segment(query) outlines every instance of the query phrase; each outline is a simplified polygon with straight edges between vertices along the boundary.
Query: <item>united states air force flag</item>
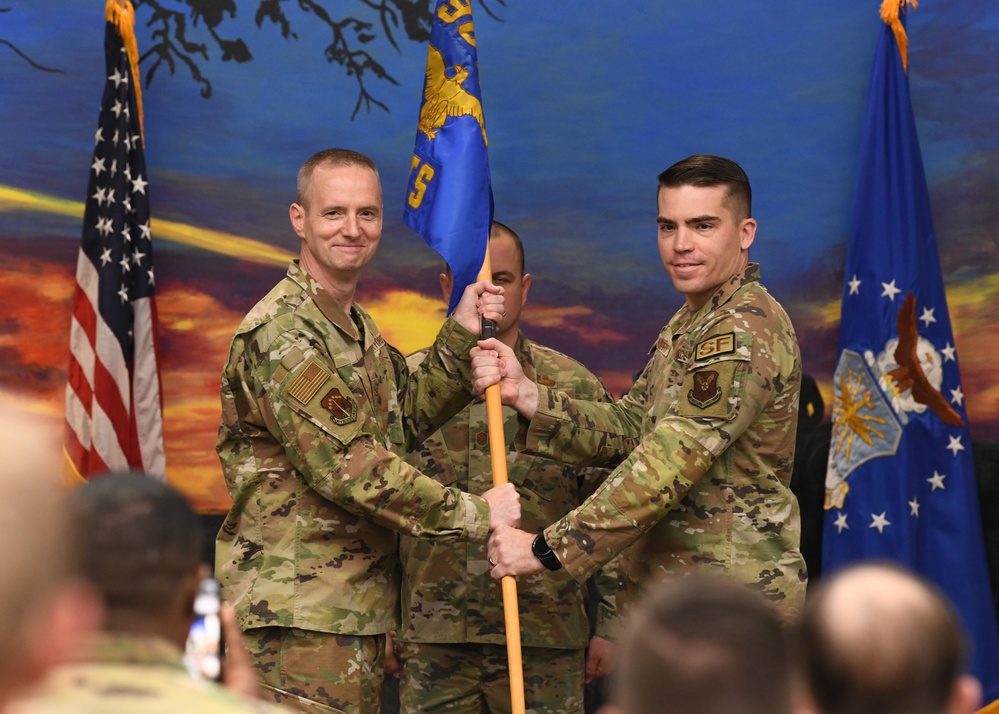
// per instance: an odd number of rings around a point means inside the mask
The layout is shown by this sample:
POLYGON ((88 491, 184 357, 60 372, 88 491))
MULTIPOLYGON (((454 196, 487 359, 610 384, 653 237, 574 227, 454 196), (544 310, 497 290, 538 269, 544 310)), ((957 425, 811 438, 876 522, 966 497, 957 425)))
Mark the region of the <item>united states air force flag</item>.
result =
POLYGON ((404 212, 404 221, 447 261, 455 278, 448 313, 454 310, 466 286, 475 281, 484 260, 493 210, 491 183, 487 155, 487 142, 480 92, 471 0, 438 0, 429 45, 424 88, 404 212))
POLYGON ((999 650, 996 621, 986 562, 964 399, 931 216, 927 186, 908 91, 908 81, 896 34, 904 40, 904 26, 896 19, 894 28, 884 25, 874 59, 860 157, 843 292, 840 356, 834 379, 833 430, 826 484, 826 514, 823 539, 823 573, 856 560, 892 559, 914 569, 941 587, 955 603, 973 640, 973 672, 982 680, 988 700, 999 699, 999 650))

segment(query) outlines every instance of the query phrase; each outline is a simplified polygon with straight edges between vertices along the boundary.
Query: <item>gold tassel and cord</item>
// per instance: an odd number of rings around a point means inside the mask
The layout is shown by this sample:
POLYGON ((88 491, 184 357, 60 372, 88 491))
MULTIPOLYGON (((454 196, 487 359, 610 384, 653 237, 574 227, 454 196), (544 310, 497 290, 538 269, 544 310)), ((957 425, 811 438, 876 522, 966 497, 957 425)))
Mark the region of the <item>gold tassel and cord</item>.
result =
POLYGON ((134 25, 135 15, 133 6, 129 0, 106 0, 105 19, 114 25, 123 41, 129 61, 139 117, 140 137, 144 143, 143 108, 138 68, 139 59, 137 44, 134 32, 134 25))
POLYGON ((883 0, 880 9, 880 17, 893 31, 899 50, 904 72, 907 74, 908 59, 907 54, 907 36, 906 31, 899 17, 902 10, 905 6, 918 7, 918 0, 883 0))

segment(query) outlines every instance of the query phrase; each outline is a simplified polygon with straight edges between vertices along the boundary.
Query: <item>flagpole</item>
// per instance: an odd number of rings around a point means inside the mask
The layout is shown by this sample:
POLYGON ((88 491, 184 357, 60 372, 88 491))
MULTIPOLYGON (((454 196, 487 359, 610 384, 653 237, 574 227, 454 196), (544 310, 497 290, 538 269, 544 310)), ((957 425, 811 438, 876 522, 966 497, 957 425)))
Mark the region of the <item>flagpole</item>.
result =
MULTIPOLYGON (((525 714, 526 708, 524 687, 520 624, 516 578, 507 574, 501 581, 505 625, 512 714, 525 714)), ((494 488, 508 483, 507 460, 507 445, 505 440, 500 387, 498 383, 487 387, 485 395, 490 452, 494 488)), ((492 276, 488 242, 483 264, 478 275, 478 280, 491 280, 492 276)), ((496 324, 482 317, 482 328, 481 333, 483 338, 496 336, 496 324)))
MULTIPOLYGON (((436 0, 421 104, 403 220, 446 260, 454 278, 448 313, 452 313, 481 260, 477 280, 491 280, 492 275, 487 238, 492 224, 493 202, 487 155, 487 140, 479 86, 475 36, 470 0, 436 0)), ((501 582, 506 633, 512 714, 526 714, 519 616, 515 577, 506 575, 501 582)), ((499 384, 486 389, 485 397, 494 487, 508 483, 507 454, 499 384)), ((481 337, 496 337, 496 324, 482 318, 481 337)))

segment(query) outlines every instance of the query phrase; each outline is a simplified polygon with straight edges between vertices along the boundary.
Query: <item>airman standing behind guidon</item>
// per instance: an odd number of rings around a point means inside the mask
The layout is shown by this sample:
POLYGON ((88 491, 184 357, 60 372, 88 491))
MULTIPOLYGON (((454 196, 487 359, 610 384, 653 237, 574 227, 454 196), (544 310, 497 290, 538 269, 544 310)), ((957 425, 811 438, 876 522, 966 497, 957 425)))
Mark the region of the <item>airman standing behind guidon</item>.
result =
POLYGON ((371 317, 353 300, 360 271, 375 255, 383 225, 382 191, 376 167, 366 155, 333 148, 312 156, 299 171, 297 198, 288 213, 301 242, 301 259, 292 261, 286 277, 250 311, 235 334, 221 381, 222 415, 217 447, 233 504, 217 538, 216 570, 225 598, 233 605, 264 683, 277 701, 308 712, 378 713, 384 657, 384 633, 399 626, 398 534, 483 541, 492 527, 519 524, 519 501, 512 483, 477 496, 442 486, 399 458, 470 401, 468 350, 474 345, 480 314, 497 321, 503 314, 502 289, 483 281, 467 288, 453 316, 445 322, 426 362, 412 375, 400 353, 384 341, 371 317))
MULTIPOLYGON (((512 711, 501 586, 489 577, 484 544, 432 541, 403 537, 401 547, 403 569, 402 626, 398 633, 401 664, 400 705, 401 714, 503 714, 512 711)), ((526 708, 533 711, 583 714, 585 681, 610 673, 619 584, 614 567, 601 569, 592 585, 597 599, 595 633, 591 638, 586 605, 587 583, 578 583, 569 576, 524 579, 517 583, 526 708)), ((528 338, 520 329, 520 319, 533 279, 525 270, 524 248, 520 237, 507 226, 494 221, 488 243, 493 283, 504 287, 505 315, 496 326, 498 339, 513 348, 523 367, 541 383, 555 386, 576 397, 610 402, 611 398, 599 379, 575 360, 528 338)), ((607 475, 607 469, 585 469, 515 451, 512 444, 519 423, 515 410, 503 409, 508 474, 521 496, 523 528, 541 528, 581 503, 607 475)), ((469 493, 481 494, 493 484, 485 402, 478 400, 463 410, 410 454, 407 460, 426 474, 469 493)), ((446 303, 449 299, 454 278, 449 271, 439 276, 446 303)), ((424 349, 408 357, 410 365, 419 365, 428 353, 424 349)))
POLYGON ((764 594, 790 620, 803 606, 807 574, 799 548, 800 522, 797 500, 790 490, 801 372, 800 356, 793 328, 784 310, 759 282, 759 266, 747 259, 758 225, 751 215, 751 188, 744 170, 729 159, 699 154, 679 162, 658 176, 658 244, 666 272, 687 300, 662 331, 647 366, 629 393, 614 405, 581 401, 525 378, 508 348, 492 339, 473 351, 473 375, 477 392, 499 380, 503 401, 531 421, 526 437, 526 450, 580 464, 619 464, 592 498, 538 535, 501 527, 490 538, 488 550, 493 576, 533 574, 564 567, 579 581, 631 545, 632 581, 647 586, 649 579, 695 571, 726 576, 764 594))

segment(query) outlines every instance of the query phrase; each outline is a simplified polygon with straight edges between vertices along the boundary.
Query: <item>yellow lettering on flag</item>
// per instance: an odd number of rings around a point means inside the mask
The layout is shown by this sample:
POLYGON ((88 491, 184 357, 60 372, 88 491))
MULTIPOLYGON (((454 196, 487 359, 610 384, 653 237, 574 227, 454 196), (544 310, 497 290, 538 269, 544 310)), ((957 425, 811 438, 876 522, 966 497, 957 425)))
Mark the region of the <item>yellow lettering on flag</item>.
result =
POLYGON ((411 172, 418 167, 420 167, 414 177, 413 190, 409 195, 407 200, 410 207, 417 210, 421 205, 426 192, 427 185, 434 177, 435 171, 431 165, 425 163, 421 165, 420 158, 414 154, 411 164, 411 172))

